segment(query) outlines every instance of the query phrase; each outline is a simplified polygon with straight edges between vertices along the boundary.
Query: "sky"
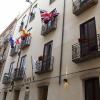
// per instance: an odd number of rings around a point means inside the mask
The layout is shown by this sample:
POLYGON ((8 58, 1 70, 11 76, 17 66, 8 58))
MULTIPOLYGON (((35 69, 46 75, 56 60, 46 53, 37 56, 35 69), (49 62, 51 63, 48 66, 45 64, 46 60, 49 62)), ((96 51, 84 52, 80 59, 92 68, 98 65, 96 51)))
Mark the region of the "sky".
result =
POLYGON ((0 33, 2 33, 6 28, 13 20, 16 16, 20 15, 31 5, 25 1, 27 0, 0 0, 0 33))

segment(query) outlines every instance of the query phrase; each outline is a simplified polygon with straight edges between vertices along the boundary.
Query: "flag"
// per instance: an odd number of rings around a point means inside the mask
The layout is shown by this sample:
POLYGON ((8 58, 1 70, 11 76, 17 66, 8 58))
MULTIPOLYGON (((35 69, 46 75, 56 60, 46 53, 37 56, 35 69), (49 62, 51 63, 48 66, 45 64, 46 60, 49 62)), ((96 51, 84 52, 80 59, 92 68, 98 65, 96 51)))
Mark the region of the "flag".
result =
POLYGON ((41 18, 44 23, 47 24, 50 20, 54 20, 59 14, 59 12, 58 14, 56 9, 52 10, 54 11, 48 12, 44 10, 40 10, 41 18))
POLYGON ((21 38, 19 38, 16 40, 16 44, 21 44, 21 38))
POLYGON ((14 39, 12 35, 11 35, 9 39, 11 47, 12 48, 14 48, 14 39))
POLYGON ((48 13, 48 12, 44 10, 40 10, 41 18, 41 19, 46 25, 50 20, 50 13, 48 13))

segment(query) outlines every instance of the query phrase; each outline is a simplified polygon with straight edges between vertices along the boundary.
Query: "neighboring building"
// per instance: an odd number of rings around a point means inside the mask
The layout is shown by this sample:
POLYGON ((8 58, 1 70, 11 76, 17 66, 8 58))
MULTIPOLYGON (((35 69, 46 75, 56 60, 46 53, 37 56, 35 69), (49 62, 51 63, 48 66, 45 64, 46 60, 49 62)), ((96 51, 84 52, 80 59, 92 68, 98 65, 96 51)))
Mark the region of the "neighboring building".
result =
MULTIPOLYGON (((14 33, 13 32, 15 28, 17 20, 16 17, 10 24, 0 35, 0 84, 2 83, 1 79, 4 69, 5 63, 6 63, 9 52, 10 47, 9 40, 10 35, 14 33)), ((0 85, 0 89, 1 87, 2 89, 2 85, 0 85)), ((0 96, 0 98, 1 98, 1 97, 0 96)))
POLYGON ((15 25, 17 21, 17 19, 14 19, 12 23, 0 34, 0 78, 2 76, 3 68, 4 70, 5 63, 7 59, 8 54, 10 47, 9 40, 10 34, 14 31, 15 25))
POLYGON ((18 20, 14 32, 14 36, 16 40, 15 44, 11 46, 7 59, 4 69, 3 74, 1 88, 1 100, 59 100, 65 99, 74 100, 100 100, 100 88, 99 84, 100 68, 99 63, 100 65, 100 52, 99 48, 100 44, 100 31, 99 26, 100 28, 99 20, 100 16, 99 12, 100 8, 100 2, 97 0, 44 0, 46 1, 40 0, 34 0, 32 6, 26 10, 18 20), (66 87, 63 87, 65 83, 70 84, 66 87))

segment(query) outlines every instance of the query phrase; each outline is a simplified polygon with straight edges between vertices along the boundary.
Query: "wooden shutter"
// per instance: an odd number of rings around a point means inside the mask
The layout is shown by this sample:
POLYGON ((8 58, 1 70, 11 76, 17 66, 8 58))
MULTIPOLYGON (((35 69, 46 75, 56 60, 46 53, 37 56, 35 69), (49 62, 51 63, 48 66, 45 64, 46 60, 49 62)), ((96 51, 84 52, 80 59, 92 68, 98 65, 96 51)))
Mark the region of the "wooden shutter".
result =
POLYGON ((7 94, 7 92, 5 92, 4 91, 3 100, 6 100, 7 94))
POLYGON ((93 52, 91 51, 96 51, 97 49, 97 36, 96 31, 95 18, 93 18, 88 21, 80 25, 80 39, 83 41, 80 42, 81 50, 81 56, 83 56, 88 55, 86 54, 93 52))
POLYGON ((29 100, 29 95, 30 91, 25 91, 25 95, 24 100, 29 100))
POLYGON ((51 58, 52 54, 52 49, 53 41, 52 41, 48 42, 48 43, 44 45, 44 49, 43 56, 42 68, 43 72, 45 69, 45 71, 50 69, 51 58))
POLYGON ((48 90, 48 86, 43 86, 39 87, 39 100, 47 100, 48 90))
POLYGON ((100 100, 100 91, 99 82, 99 78, 90 78, 92 79, 85 80, 85 100, 100 100))

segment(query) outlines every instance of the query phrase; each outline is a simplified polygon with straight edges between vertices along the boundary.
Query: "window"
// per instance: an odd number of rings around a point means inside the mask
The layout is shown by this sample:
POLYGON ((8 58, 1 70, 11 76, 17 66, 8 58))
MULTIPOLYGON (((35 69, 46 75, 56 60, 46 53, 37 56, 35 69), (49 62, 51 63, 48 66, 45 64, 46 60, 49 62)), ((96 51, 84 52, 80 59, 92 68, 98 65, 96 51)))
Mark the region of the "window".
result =
POLYGON ((10 65, 9 72, 10 76, 12 74, 14 70, 13 71, 14 67, 13 69, 14 65, 14 63, 13 61, 10 65))
POLYGON ((39 100, 47 100, 48 90, 48 86, 43 86, 39 87, 39 100))
POLYGON ((96 29, 95 18, 93 18, 80 25, 80 40, 81 54, 83 56, 87 55, 89 53, 97 50, 97 38, 96 29))
POLYGON ((24 100, 29 100, 29 95, 30 91, 25 91, 25 95, 24 100))
POLYGON ((25 68, 26 56, 26 55, 22 57, 21 56, 20 68, 25 68))
POLYGON ((19 100, 19 98, 20 90, 15 90, 14 93, 14 100, 19 100))
POLYGON ((50 0, 50 4, 51 4, 56 0, 50 0))
POLYGON ((51 42, 46 43, 44 46, 43 58, 42 65, 42 71, 49 71, 51 66, 51 61, 52 53, 52 49, 53 41, 49 41, 51 42))
POLYGON ((7 94, 7 92, 5 92, 4 91, 3 100, 6 100, 7 94))
POLYGON ((46 43, 44 46, 43 58, 46 59, 50 58, 52 55, 52 49, 53 41, 49 41, 51 42, 46 43))
POLYGON ((24 21, 26 17, 26 14, 22 19, 21 24, 19 30, 19 32, 23 29, 25 25, 24 21))
POLYGON ((30 18, 29 22, 31 22, 35 17, 36 10, 37 6, 37 3, 33 8, 30 14, 30 18))
POLYGON ((100 89, 99 82, 99 78, 95 77, 97 78, 93 78, 85 80, 85 100, 100 100, 100 89))

